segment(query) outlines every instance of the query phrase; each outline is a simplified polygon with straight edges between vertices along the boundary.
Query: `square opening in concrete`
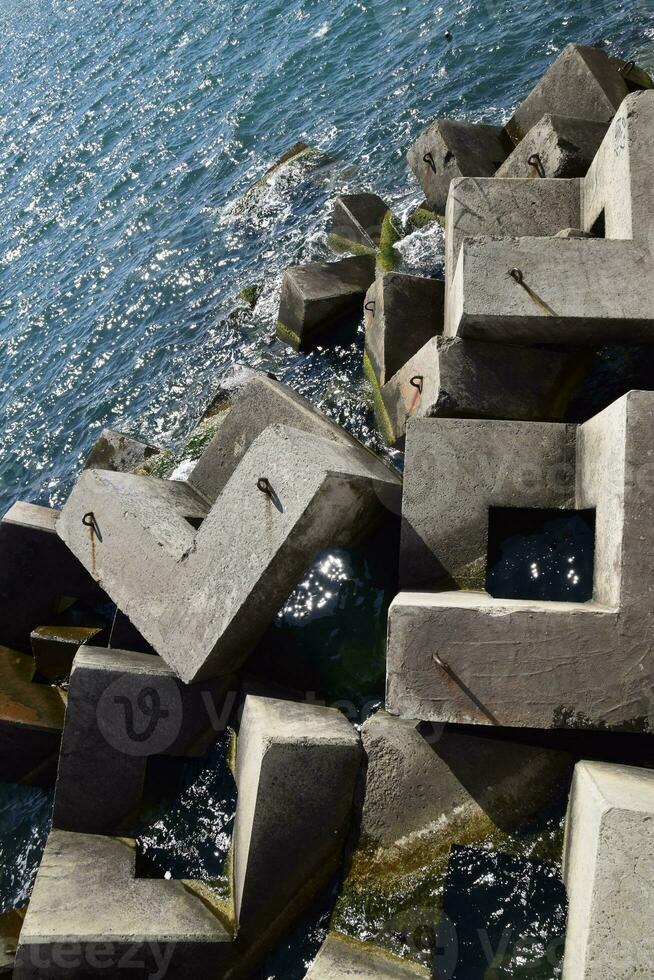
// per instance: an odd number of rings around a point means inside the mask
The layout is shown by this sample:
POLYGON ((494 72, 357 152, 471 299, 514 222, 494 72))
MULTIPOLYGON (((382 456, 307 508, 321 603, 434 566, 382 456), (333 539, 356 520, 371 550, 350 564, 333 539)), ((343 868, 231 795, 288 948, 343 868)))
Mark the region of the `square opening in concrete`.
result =
POLYGON ((595 510, 532 509, 491 507, 489 511, 486 589, 491 596, 498 598, 574 602, 586 602, 592 598, 595 536, 595 510))

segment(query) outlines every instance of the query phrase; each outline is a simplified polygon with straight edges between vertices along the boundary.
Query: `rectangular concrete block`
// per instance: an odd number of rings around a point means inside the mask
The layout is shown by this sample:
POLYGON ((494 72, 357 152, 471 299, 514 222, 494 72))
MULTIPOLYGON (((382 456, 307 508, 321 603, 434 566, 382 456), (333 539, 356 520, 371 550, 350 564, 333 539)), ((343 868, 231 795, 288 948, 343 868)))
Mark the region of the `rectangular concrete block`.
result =
POLYGON ((249 447, 213 506, 189 485, 103 471, 84 471, 64 508, 58 532, 148 642, 186 682, 226 674, 245 659, 317 553, 327 546, 341 547, 369 531, 384 511, 384 501, 394 506, 400 482, 398 476, 360 444, 342 445, 283 425, 267 427, 249 447), (84 514, 94 514, 94 528, 83 525, 84 514))
POLYGON ((52 830, 49 835, 21 933, 14 971, 14 980, 86 980, 97 975, 113 980, 130 975, 175 977, 194 976, 217 980, 223 975, 221 964, 229 952, 232 936, 204 894, 198 894, 194 882, 135 878, 135 848, 132 840, 52 830))
POLYGON ((359 309, 367 290, 375 276, 375 258, 371 254, 346 258, 330 263, 315 262, 289 267, 284 275, 280 300, 277 329, 279 338, 297 349, 306 349, 316 343, 329 328, 338 325, 339 320, 359 309))
POLYGON ((547 113, 565 116, 576 116, 587 120, 603 122, 611 119, 628 93, 626 82, 604 52, 599 49, 570 43, 564 50, 545 75, 515 112, 506 127, 507 132, 514 142, 521 140, 538 121, 547 113))
POLYGON ((352 248, 363 247, 373 251, 379 247, 382 226, 388 207, 378 195, 373 193, 356 193, 352 194, 342 194, 335 198, 329 230, 329 240, 334 248, 352 248))
POLYGON ((506 139, 500 127, 441 118, 435 120, 418 138, 407 153, 407 162, 419 181, 425 196, 428 208, 438 214, 444 214, 451 180, 465 176, 477 176, 492 177, 505 160, 512 147, 510 141, 506 139))
POLYGON ((247 696, 237 742, 236 773, 238 800, 233 842, 234 894, 239 936, 259 945, 268 930, 275 930, 301 912, 338 867, 349 824, 354 790, 361 760, 360 742, 356 731, 337 709, 252 696, 247 696))
POLYGON ((651 831, 654 814, 654 771, 585 760, 576 765, 566 822, 564 876, 569 902, 563 970, 563 980, 629 980, 650 975, 654 958, 654 939, 651 928, 651 910, 654 899, 654 838, 651 831))
POLYGON ((555 115, 548 113, 527 133, 496 174, 497 178, 579 178, 585 176, 606 134, 610 120, 595 122, 579 118, 555 115))
POLYGON ((84 464, 85 469, 94 468, 104 469, 120 472, 134 472, 151 465, 155 457, 159 456, 161 452, 160 448, 139 441, 126 434, 105 427, 101 432, 84 464))
POLYGON ((305 980, 344 980, 355 977, 361 980, 410 980, 420 976, 426 980, 432 975, 428 969, 410 961, 401 959, 370 943, 362 943, 338 933, 330 932, 322 945, 317 957, 310 966, 305 980))

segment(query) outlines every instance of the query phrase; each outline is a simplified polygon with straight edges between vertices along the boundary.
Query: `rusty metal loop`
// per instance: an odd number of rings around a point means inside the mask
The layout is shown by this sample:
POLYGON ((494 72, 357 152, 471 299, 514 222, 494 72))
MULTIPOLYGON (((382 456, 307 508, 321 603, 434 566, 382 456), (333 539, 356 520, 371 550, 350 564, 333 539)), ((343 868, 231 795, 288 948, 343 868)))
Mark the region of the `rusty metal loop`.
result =
POLYGON ((271 485, 269 481, 266 477, 260 477, 257 481, 256 485, 258 490, 264 493, 269 496, 272 496, 273 491, 271 485))
POLYGON ((91 528, 95 530, 97 526, 96 520, 93 512, 87 512, 82 518, 82 524, 87 527, 91 528))
POLYGON ((509 271, 509 275, 520 285, 524 285, 524 276, 521 270, 517 268, 514 268, 509 271))
POLYGON ((528 159, 528 165, 535 169, 537 173, 540 178, 545 178, 545 170, 541 158, 539 154, 536 153, 531 155, 528 159))
POLYGON ((369 301, 364 304, 364 308, 365 310, 374 314, 375 310, 375 301, 369 301))
POLYGON ((414 387, 422 394, 424 377, 420 375, 414 375, 410 380, 410 385, 414 387))
POLYGON ((434 173, 437 173, 437 169, 435 163, 434 158, 431 152, 428 152, 423 155, 423 161, 428 164, 434 173))
POLYGON ((636 67, 636 63, 633 59, 624 64, 619 70, 619 73, 623 76, 629 75, 636 67))

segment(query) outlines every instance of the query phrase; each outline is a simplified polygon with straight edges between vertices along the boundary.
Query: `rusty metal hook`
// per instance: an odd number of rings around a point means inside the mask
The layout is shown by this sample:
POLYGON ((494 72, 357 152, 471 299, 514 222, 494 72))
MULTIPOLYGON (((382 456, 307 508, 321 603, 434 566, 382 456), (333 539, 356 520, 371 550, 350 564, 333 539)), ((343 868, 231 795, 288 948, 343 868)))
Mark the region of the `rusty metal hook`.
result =
POLYGON ((431 152, 428 152, 423 155, 423 161, 428 164, 434 173, 437 173, 437 169, 435 163, 434 158, 431 152))
POLYGON ((542 160, 539 154, 536 153, 531 155, 528 159, 528 163, 537 173, 538 177, 543 178, 545 177, 545 170, 543 165, 542 160))
POLYGON ((619 70, 619 72, 623 77, 630 74, 636 67, 636 63, 634 60, 630 60, 623 65, 619 70))
POLYGON ((272 487, 267 477, 260 477, 257 481, 256 485, 258 490, 264 493, 270 497, 274 496, 273 495, 272 487))
POLYGON ((364 304, 364 310, 365 310, 374 314, 375 310, 375 301, 369 301, 364 304))
POLYGON ((524 285, 524 276, 522 271, 518 268, 514 268, 509 271, 509 275, 520 285, 524 285))
POLYGON ((86 527, 90 528, 98 537, 100 537, 98 525, 93 512, 87 512, 82 518, 82 524, 86 527))
POLYGON ((423 388, 424 377, 420 375, 414 375, 410 380, 410 385, 414 387, 418 390, 421 395, 423 388))

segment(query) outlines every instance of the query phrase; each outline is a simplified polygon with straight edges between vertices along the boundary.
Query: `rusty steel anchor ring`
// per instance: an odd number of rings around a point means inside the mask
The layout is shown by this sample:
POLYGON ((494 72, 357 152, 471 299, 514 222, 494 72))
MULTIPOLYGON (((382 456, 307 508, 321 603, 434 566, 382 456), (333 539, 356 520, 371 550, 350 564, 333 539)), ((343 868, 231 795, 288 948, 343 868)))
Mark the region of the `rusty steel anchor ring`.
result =
POLYGON ((423 162, 427 163, 430 167, 434 173, 437 173, 437 169, 435 163, 433 155, 431 152, 428 152, 423 155, 423 162))
POLYGON ((419 375, 415 375, 409 380, 410 385, 417 389, 420 394, 422 394, 424 378, 424 376, 419 375))
POLYGON ((528 159, 528 165, 534 169, 540 178, 545 178, 545 170, 540 155, 537 153, 533 153, 528 159))
POLYGON ((267 477, 260 477, 257 481, 256 485, 258 490, 270 497, 272 497, 273 493, 272 487, 267 477))

